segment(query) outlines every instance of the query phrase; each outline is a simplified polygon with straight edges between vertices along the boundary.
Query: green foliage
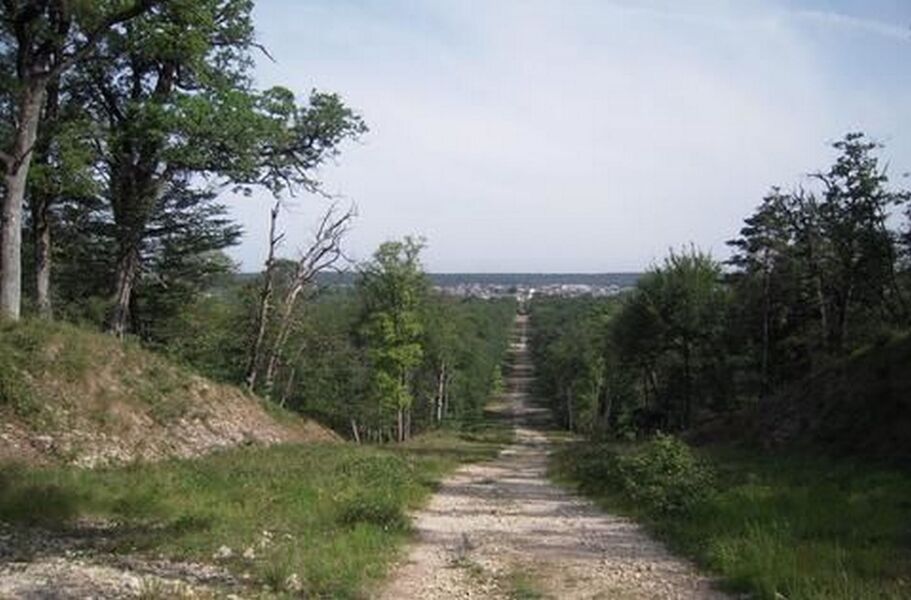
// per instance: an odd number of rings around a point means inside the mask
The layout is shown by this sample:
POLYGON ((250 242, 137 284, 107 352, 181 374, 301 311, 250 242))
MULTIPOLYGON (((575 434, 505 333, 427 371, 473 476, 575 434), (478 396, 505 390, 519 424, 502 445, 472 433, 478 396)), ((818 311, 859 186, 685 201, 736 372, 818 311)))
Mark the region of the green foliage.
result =
POLYGON ((339 499, 338 504, 338 515, 337 520, 340 524, 351 526, 361 523, 375 525, 381 527, 385 530, 392 529, 406 529, 407 520, 402 509, 391 496, 380 496, 373 492, 356 492, 349 496, 339 499))
POLYGON ((339 476, 351 482, 341 494, 335 498, 336 522, 342 525, 352 527, 358 524, 368 524, 380 527, 384 530, 405 530, 409 522, 404 512, 398 490, 410 485, 413 466, 403 457, 398 455, 374 456, 355 457, 346 464, 340 465, 339 476))
POLYGON ((715 491, 715 476, 712 468, 695 454, 685 443, 672 436, 659 435, 652 440, 627 451, 617 452, 608 445, 595 445, 574 450, 579 460, 570 460, 566 455, 563 467, 572 470, 571 478, 583 483, 587 492, 602 492, 608 490, 615 494, 621 494, 630 500, 634 505, 643 507, 649 514, 684 518, 711 498, 715 491))
POLYGON ((24 371, 12 354, 0 355, 0 406, 10 407, 18 415, 27 417, 37 409, 33 397, 33 393, 26 379, 24 371))
POLYGON ((21 475, 8 472, 0 472, 0 507, 4 520, 29 525, 50 525, 70 520, 77 515, 79 499, 54 483, 45 483, 21 484, 21 475))
POLYGON ((8 322, 0 323, 0 412, 6 407, 31 427, 39 429, 53 424, 60 414, 70 410, 98 421, 103 426, 115 426, 119 417, 110 413, 113 404, 145 412, 161 423, 168 423, 184 414, 193 401, 188 393, 193 377, 191 372, 174 365, 162 357, 143 349, 135 342, 121 343, 110 336, 67 324, 35 319, 26 319, 15 323, 8 322))
POLYGON ((674 430, 688 428, 697 412, 729 408, 731 400, 724 325, 730 298, 722 282, 720 265, 706 255, 694 250, 671 254, 661 266, 653 268, 641 278, 634 290, 620 299, 534 300, 531 309, 533 330, 532 349, 542 394, 554 402, 557 413, 569 428, 591 434, 624 434, 635 431, 674 430))
MULTIPOLYGON (((218 276, 234 268, 219 251, 238 242, 241 229, 227 217, 227 208, 215 199, 226 185, 249 192, 259 186, 276 195, 320 188, 315 169, 338 154, 343 143, 367 132, 363 119, 336 94, 314 91, 301 103, 292 91, 278 86, 261 92, 252 85, 252 50, 255 46, 251 0, 181 0, 152 3, 127 26, 101 31, 93 60, 77 63, 66 76, 51 81, 29 186, 32 228, 51 222, 53 290, 58 313, 70 319, 100 324, 106 320, 116 333, 128 328, 145 340, 161 342, 160 322, 174 319, 185 305, 194 303, 218 276)), ((81 27, 116 7, 96 11, 65 6, 59 14, 47 8, 34 11, 35 42, 56 28, 54 19, 62 19, 77 40, 81 27)), ((6 87, 0 89, 0 105, 14 99, 6 87)), ((37 267, 25 273, 32 282, 37 267)))
MULTIPOLYGON (((352 418, 364 430, 388 427, 395 414, 394 394, 405 388, 411 397, 410 418, 413 433, 446 424, 466 427, 482 418, 483 409, 496 385, 499 366, 504 357, 515 312, 515 302, 510 299, 486 301, 453 299, 426 292, 418 309, 411 314, 420 331, 412 343, 421 346, 420 360, 414 364, 406 387, 393 386, 390 396, 379 397, 374 363, 364 337, 365 299, 358 288, 331 287, 314 290, 295 310, 286 350, 277 370, 274 399, 289 409, 317 418, 344 436, 352 436, 352 418), (446 403, 439 420, 437 406, 442 377, 446 403)), ((207 296, 185 306, 173 318, 156 323, 155 348, 219 381, 242 383, 257 283, 230 277, 219 281, 207 296)), ((285 284, 280 272, 276 279, 276 291, 280 294, 285 284)))
POLYGON ((234 555, 223 564, 234 574, 251 573, 251 589, 258 593, 264 585, 282 593, 286 577, 295 572, 309 597, 362 598, 368 585, 384 576, 408 538, 406 512, 425 500, 443 477, 465 461, 493 459, 506 440, 499 428, 478 442, 466 441, 454 433, 435 432, 429 439, 419 437, 392 450, 339 444, 237 449, 198 459, 97 470, 0 466, 0 520, 12 523, 39 523, 47 528, 68 531, 79 521, 104 518, 121 524, 104 532, 114 552, 149 552, 174 558, 209 562, 222 545, 232 548, 234 555), (246 548, 253 547, 256 557, 248 561, 241 556, 246 548))
POLYGON ((623 394, 622 386, 606 358, 608 334, 608 325, 619 306, 615 299, 544 299, 535 299, 532 305, 531 349, 536 369, 536 383, 542 396, 550 399, 556 416, 569 428, 594 435, 603 434, 617 418, 610 407, 614 399, 623 394))
POLYGON ((628 455, 617 455, 615 480, 634 502, 641 503, 650 511, 663 514, 687 514, 713 494, 713 474, 709 466, 701 461, 686 444, 674 437, 660 435, 640 449, 628 455))
MULTIPOLYGON (((691 556, 722 577, 731 589, 769 600, 780 598, 859 600, 908 597, 907 575, 911 560, 907 545, 907 524, 911 518, 911 507, 906 500, 911 492, 911 480, 906 473, 844 459, 836 460, 814 457, 763 455, 740 452, 716 452, 707 458, 717 481, 711 493, 691 495, 684 512, 664 510, 662 503, 646 502, 613 484, 617 477, 617 465, 644 450, 592 444, 568 446, 560 452, 553 465, 553 474, 564 483, 575 486, 607 508, 636 516, 675 548, 691 556)), ((651 452, 662 457, 647 460, 667 465, 691 464, 691 458, 668 458, 671 445, 651 452)))
MULTIPOLYGON (((360 336, 366 349, 370 368, 370 395, 379 408, 379 414, 394 411, 400 414, 411 407, 413 400, 410 385, 411 378, 423 355, 421 340, 423 328, 420 318, 421 307, 426 297, 428 285, 419 262, 419 255, 424 242, 407 238, 402 242, 388 242, 381 245, 371 262, 363 267, 358 285, 364 308, 360 336)), ((399 441, 404 439, 405 434, 399 422, 399 441)))
POLYGON ((542 394, 553 402, 558 415, 569 428, 596 435, 608 433, 620 438, 642 434, 693 429, 729 413, 750 409, 806 377, 840 364, 843 357, 909 325, 908 264, 900 260, 900 234, 892 229, 891 213, 908 203, 911 193, 892 188, 876 153, 880 147, 860 134, 850 134, 832 146, 837 154, 831 169, 813 175, 809 185, 789 193, 774 187, 753 215, 745 220, 727 273, 709 256, 693 248, 671 254, 642 277, 632 291, 600 317, 591 300, 536 300, 532 303, 533 349, 542 394))
POLYGON ((738 333, 752 348, 752 359, 763 394, 872 340, 884 328, 907 327, 909 317, 908 292, 899 271, 906 266, 899 261, 899 234, 891 229, 891 215, 911 200, 911 192, 892 188, 876 154, 880 146, 859 133, 851 133, 832 145, 838 154, 832 167, 811 177, 817 189, 802 187, 790 193, 774 188, 746 221, 739 237, 730 243, 736 251, 730 262, 737 269, 731 279, 740 309, 737 317, 746 327, 738 333))

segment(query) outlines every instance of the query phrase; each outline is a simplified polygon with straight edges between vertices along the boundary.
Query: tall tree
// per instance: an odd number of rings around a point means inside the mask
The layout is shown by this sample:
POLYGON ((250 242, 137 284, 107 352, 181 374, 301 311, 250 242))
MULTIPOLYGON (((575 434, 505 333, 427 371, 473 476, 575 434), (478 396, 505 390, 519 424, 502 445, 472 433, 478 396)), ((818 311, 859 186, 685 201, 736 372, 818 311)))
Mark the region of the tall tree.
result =
POLYGON ((72 3, 62 0, 3 0, 0 22, 0 51, 4 56, 2 62, 15 65, 15 77, 5 80, 1 92, 11 98, 12 126, 3 132, 3 147, 0 151, 0 163, 4 168, 3 198, 0 207, 0 316, 16 320, 20 317, 22 276, 21 253, 22 214, 28 178, 48 89, 67 70, 89 58, 104 35, 148 11, 164 0, 138 0, 128 3, 109 1, 72 3))
POLYGON ((106 126, 99 144, 103 152, 103 164, 117 250, 115 282, 108 328, 113 334, 122 335, 128 327, 132 293, 142 265, 141 248, 157 206, 170 189, 206 179, 217 185, 262 185, 276 193, 319 187, 312 169, 337 152, 340 141, 364 132, 363 121, 332 94, 311 93, 309 103, 299 107, 290 91, 278 87, 262 93, 254 91, 249 75, 251 49, 255 47, 249 0, 172 0, 121 30, 109 32, 102 43, 107 60, 94 61, 87 68, 83 83, 88 107, 106 126))
POLYGON ((844 351, 853 312, 857 306, 882 307, 904 322, 908 316, 908 306, 897 280, 897 240, 886 223, 892 210, 909 201, 909 192, 889 190, 887 173, 873 153, 880 146, 860 133, 851 133, 832 145, 840 153, 830 170, 813 175, 823 185, 822 198, 819 207, 820 234, 828 243, 828 252, 823 256, 828 300, 832 315, 827 331, 830 347, 836 352, 844 351))
POLYGON ((725 392, 701 384, 709 378, 703 376, 719 368, 724 358, 723 346, 719 343, 727 301, 727 294, 722 282, 720 266, 710 256, 693 249, 679 253, 671 252, 662 265, 651 270, 638 282, 633 298, 617 318, 627 326, 622 331, 621 346, 627 353, 645 353, 641 360, 651 369, 656 369, 650 363, 663 364, 667 379, 674 383, 662 391, 665 418, 671 427, 686 428, 692 424, 696 397, 706 401, 725 392), (638 333, 627 328, 633 322, 641 328, 638 333), (629 311, 630 317, 623 316, 629 311))
POLYGON ((410 427, 410 412, 414 399, 411 387, 411 380, 414 370, 420 363, 423 355, 421 309, 428 286, 419 259, 424 242, 406 237, 404 241, 387 242, 381 245, 370 262, 361 268, 358 286, 363 302, 363 323, 360 329, 361 338, 367 350, 371 371, 371 397, 376 404, 381 418, 390 408, 395 416, 396 439, 401 442, 408 438, 410 427))
POLYGON ((82 104, 74 99, 63 84, 68 77, 64 75, 49 84, 42 120, 42 127, 35 145, 34 158, 28 183, 27 200, 33 257, 32 272, 36 307, 39 315, 45 319, 53 316, 52 295, 52 272, 54 260, 54 231, 62 221, 58 218, 63 204, 67 202, 91 203, 90 198, 97 196, 99 189, 98 182, 91 176, 96 157, 91 135, 94 125, 84 116, 82 104))

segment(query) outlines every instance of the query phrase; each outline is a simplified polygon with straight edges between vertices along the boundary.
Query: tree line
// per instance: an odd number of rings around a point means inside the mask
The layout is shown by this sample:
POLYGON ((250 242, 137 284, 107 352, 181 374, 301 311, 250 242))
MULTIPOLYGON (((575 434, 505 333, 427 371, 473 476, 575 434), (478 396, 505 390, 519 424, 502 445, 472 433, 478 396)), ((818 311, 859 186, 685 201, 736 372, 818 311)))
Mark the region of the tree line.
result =
POLYGON ((153 343, 159 350, 217 380, 249 384, 251 368, 257 373, 252 389, 285 408, 310 415, 357 442, 403 442, 415 433, 442 426, 471 427, 480 420, 487 400, 500 384, 500 367, 505 355, 516 307, 513 299, 488 300, 452 298, 433 291, 420 263, 422 241, 410 238, 383 243, 372 259, 358 266, 354 286, 309 284, 297 295, 299 263, 283 259, 251 280, 226 279, 171 318, 161 321, 153 343), (261 321, 262 289, 269 288, 277 309, 261 321), (250 341, 261 337, 258 347, 250 341))
POLYGON ((851 133, 832 145, 837 157, 828 169, 812 173, 794 189, 772 188, 729 244, 733 254, 724 264, 694 247, 671 252, 662 263, 649 269, 631 292, 616 300, 535 300, 532 306, 534 349, 541 388, 568 427, 595 434, 685 430, 714 415, 760 403, 796 380, 835 363, 859 349, 908 331, 911 287, 911 192, 891 185, 888 171, 880 157, 881 146, 860 133, 851 133))
POLYGON ((317 170, 369 130, 363 118, 336 94, 313 90, 302 98, 286 87, 258 88, 253 81, 254 60, 272 58, 254 36, 253 0, 1 0, 0 5, 0 209, 0 319, 17 320, 22 316, 65 320, 136 339, 219 380, 239 384, 286 407, 317 415, 356 440, 405 440, 414 432, 448 422, 468 422, 478 416, 497 375, 514 309, 510 302, 461 302, 440 297, 431 290, 418 260, 423 243, 410 239, 383 244, 371 261, 354 266, 344 257, 343 242, 355 216, 354 208, 342 209, 323 192, 317 170), (243 278, 223 251, 239 241, 243 231, 226 214, 225 191, 242 201, 259 189, 274 197, 263 273, 243 278), (322 207, 315 234, 308 237, 282 231, 282 217, 293 197, 305 192, 322 207), (354 289, 319 286, 320 273, 351 267, 359 273, 354 289), (294 259, 281 256, 287 245, 298 246, 294 259))

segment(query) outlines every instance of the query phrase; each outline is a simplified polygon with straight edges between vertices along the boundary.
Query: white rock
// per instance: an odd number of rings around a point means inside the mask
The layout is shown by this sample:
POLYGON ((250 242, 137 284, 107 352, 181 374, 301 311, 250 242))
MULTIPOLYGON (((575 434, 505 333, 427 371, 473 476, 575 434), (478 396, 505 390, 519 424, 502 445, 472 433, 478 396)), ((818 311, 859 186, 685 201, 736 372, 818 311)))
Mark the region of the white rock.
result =
POLYGON ((284 585, 285 589, 291 592, 301 592, 303 589, 303 585, 297 573, 291 573, 285 580, 284 585))

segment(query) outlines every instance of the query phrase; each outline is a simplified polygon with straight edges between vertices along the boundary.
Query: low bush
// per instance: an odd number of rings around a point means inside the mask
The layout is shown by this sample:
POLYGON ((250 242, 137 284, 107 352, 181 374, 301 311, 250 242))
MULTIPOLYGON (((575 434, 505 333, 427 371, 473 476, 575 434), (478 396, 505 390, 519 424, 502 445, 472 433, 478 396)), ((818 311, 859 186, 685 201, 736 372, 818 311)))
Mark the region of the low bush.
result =
POLYGON ((623 489, 634 502, 642 504, 655 512, 663 514, 678 514, 688 512, 713 495, 715 477, 709 465, 698 457, 685 443, 671 436, 660 435, 636 452, 628 455, 617 455, 617 477, 623 489))
POLYGON ((351 526, 361 523, 372 524, 381 527, 385 530, 405 529, 409 523, 403 510, 399 499, 390 494, 372 490, 362 490, 340 499, 337 504, 338 512, 336 520, 339 524, 351 526))
POLYGON ((715 488, 715 474, 709 465, 701 459, 683 442, 672 436, 660 435, 651 441, 634 449, 625 451, 606 444, 597 444, 574 449, 572 461, 567 461, 567 466, 573 471, 571 478, 581 484, 585 492, 620 495, 652 512, 667 515, 682 514, 690 511, 713 495, 715 488))

